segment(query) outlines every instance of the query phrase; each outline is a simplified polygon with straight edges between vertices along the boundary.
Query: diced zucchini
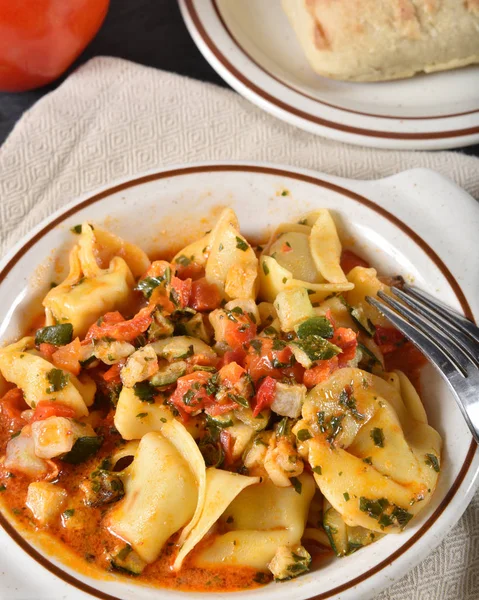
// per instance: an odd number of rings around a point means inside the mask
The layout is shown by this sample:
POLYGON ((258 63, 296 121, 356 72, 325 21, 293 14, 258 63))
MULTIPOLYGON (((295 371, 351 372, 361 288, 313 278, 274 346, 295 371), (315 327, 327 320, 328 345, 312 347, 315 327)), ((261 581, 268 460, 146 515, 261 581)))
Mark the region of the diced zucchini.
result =
POLYGON ((150 385, 157 387, 161 387, 168 386, 176 382, 178 378, 186 374, 187 366, 186 362, 181 360, 170 364, 167 364, 160 368, 158 372, 153 375, 150 380, 150 385))
POLYGON ((87 506, 97 507, 115 502, 121 499, 124 495, 124 490, 123 483, 119 476, 114 473, 109 472, 102 469, 98 469, 92 473, 89 478, 82 481, 79 486, 84 495, 84 501, 87 506))
POLYGON ((289 345, 297 361, 305 368, 310 368, 315 361, 320 360, 327 360, 335 356, 341 352, 341 349, 327 340, 317 335, 311 335, 307 337, 308 338, 292 341, 289 345))
POLYGON ((207 330, 203 318, 203 314, 198 313, 183 324, 187 335, 196 338, 198 338, 208 344, 210 343, 211 337, 207 330))
POLYGON ((103 443, 103 437, 99 436, 85 436, 77 439, 72 448, 67 454, 60 456, 60 459, 71 464, 78 464, 87 460, 97 452, 103 443))
POLYGON ((69 323, 64 323, 56 325, 47 326, 37 330, 35 337, 35 345, 38 346, 42 343, 48 343, 57 346, 66 345, 72 341, 73 333, 73 326, 69 323))
POLYGON ((123 342, 112 340, 111 342, 104 339, 95 340, 93 351, 93 355, 104 363, 110 365, 112 365, 129 356, 135 352, 135 347, 131 344, 127 342, 123 342))
POLYGON ((234 410, 234 415, 241 421, 245 424, 249 426, 256 431, 261 431, 266 428, 268 424, 270 415, 270 409, 265 409, 254 418, 252 408, 240 407, 234 410))
POLYGON ((347 529, 348 537, 348 545, 349 543, 348 553, 350 554, 354 552, 364 546, 366 546, 380 539, 384 534, 375 532, 359 526, 352 527, 348 525, 347 529))
POLYGON ((316 335, 325 338, 330 338, 333 336, 334 330, 330 320, 323 316, 314 316, 294 327, 298 337, 302 339, 312 335, 316 335))
POLYGON ((306 396, 306 387, 301 384, 289 384, 278 381, 277 380, 275 388, 275 396, 271 407, 272 411, 279 415, 297 419, 301 414, 302 407, 306 396))
POLYGON ((63 488, 50 482, 43 481, 41 482, 34 482, 29 484, 26 501, 26 505, 32 513, 36 521, 43 526, 51 524, 55 521, 63 509, 67 499, 67 493, 63 488))
POLYGON ((127 544, 116 554, 110 557, 110 560, 112 567, 118 570, 125 571, 134 575, 140 575, 146 566, 146 562, 143 561, 137 553, 133 550, 129 544, 127 544))
POLYGON ((366 316, 361 306, 356 307, 350 307, 350 314, 352 318, 359 328, 370 337, 374 336, 376 330, 374 324, 366 316))
POLYGON ((295 288, 280 292, 276 298, 274 306, 277 311, 281 325, 281 329, 285 332, 293 331, 296 326, 314 315, 313 308, 306 289, 304 288, 295 288))
POLYGON ((297 546, 292 548, 287 546, 280 546, 268 566, 273 575, 276 580, 289 580, 309 570, 311 562, 311 556, 303 546, 297 546))
POLYGON ((158 310, 152 314, 153 319, 147 333, 148 341, 151 342, 157 341, 157 340, 168 337, 172 335, 174 331, 174 326, 172 322, 167 318, 158 310))
POLYGON ((212 423, 217 427, 221 429, 227 428, 233 426, 237 420, 232 412, 214 416, 207 415, 207 421, 212 423))
POLYGON ((325 498, 323 510, 324 514, 323 519, 323 527, 330 541, 331 547, 338 557, 344 556, 348 553, 349 547, 347 528, 339 512, 334 509, 325 498))
POLYGON ((187 336, 175 336, 177 337, 168 338, 155 342, 151 345, 154 349, 157 355, 170 361, 181 360, 197 354, 204 355, 211 358, 216 358, 217 356, 210 346, 198 338, 187 336))

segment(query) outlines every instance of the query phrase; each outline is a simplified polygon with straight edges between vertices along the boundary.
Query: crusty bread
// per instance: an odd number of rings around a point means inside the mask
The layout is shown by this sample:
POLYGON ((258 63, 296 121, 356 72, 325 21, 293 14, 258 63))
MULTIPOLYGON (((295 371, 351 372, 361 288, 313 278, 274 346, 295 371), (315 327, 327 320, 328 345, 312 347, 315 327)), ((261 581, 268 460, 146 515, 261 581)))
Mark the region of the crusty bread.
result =
POLYGON ((342 80, 363 81, 377 81, 411 77, 417 73, 451 69, 479 62, 479 0, 282 0, 283 7, 294 29, 309 62, 315 71, 324 76, 342 80))

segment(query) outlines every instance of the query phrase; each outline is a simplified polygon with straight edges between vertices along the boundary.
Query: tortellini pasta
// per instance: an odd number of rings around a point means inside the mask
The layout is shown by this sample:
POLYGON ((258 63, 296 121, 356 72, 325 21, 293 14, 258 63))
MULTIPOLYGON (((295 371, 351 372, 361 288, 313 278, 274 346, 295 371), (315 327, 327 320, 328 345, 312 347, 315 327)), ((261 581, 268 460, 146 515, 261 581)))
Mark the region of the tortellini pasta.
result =
POLYGON ((81 233, 79 242, 70 253, 70 272, 66 279, 59 285, 50 290, 43 302, 46 309, 47 325, 68 322, 72 324, 74 336, 83 336, 90 325, 108 311, 126 309, 131 302, 135 280, 132 269, 137 277, 144 267, 149 265, 149 260, 139 248, 101 230, 96 231, 87 222, 81 226, 81 233), (102 254, 108 258, 113 255, 106 268, 100 268, 99 263, 102 254))
POLYGON ((90 379, 88 383, 83 384, 73 375, 61 369, 57 369, 34 349, 34 339, 27 337, 0 350, 0 370, 6 379, 20 388, 23 392, 25 400, 30 407, 35 408, 40 401, 45 400, 55 401, 74 410, 77 417, 88 416, 88 407, 92 402, 96 387, 90 379))
POLYGON ((411 517, 427 505, 436 486, 439 470, 433 467, 439 463, 442 442, 438 433, 424 421, 424 413, 417 407, 417 397, 411 393, 412 402, 416 403, 415 413, 421 420, 413 417, 406 407, 397 388, 381 378, 357 369, 345 368, 334 373, 328 380, 311 391, 303 408, 303 420, 295 426, 297 430, 307 426, 313 437, 306 442, 304 452, 307 456, 321 491, 349 526, 361 526, 374 531, 396 532, 401 530, 411 517))
POLYGON ((260 298, 272 303, 280 292, 288 289, 297 288, 307 289, 313 295, 316 302, 335 292, 345 292, 355 287, 345 276, 340 266, 341 246, 334 222, 328 210, 322 209, 309 215, 299 224, 283 224, 276 231, 260 258, 260 298))

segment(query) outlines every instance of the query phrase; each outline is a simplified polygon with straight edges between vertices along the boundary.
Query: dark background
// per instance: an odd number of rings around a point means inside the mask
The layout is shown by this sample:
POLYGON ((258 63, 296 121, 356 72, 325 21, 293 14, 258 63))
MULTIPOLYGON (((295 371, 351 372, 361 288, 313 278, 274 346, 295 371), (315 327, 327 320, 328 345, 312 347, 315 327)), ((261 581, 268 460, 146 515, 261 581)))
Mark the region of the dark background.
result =
MULTIPOLYGON (((189 76, 198 79, 212 82, 224 86, 228 86, 205 60, 193 42, 183 22, 176 0, 111 0, 110 8, 104 24, 96 37, 70 69, 58 80, 50 85, 34 91, 18 93, 0 93, 0 144, 3 142, 21 115, 41 97, 58 86, 71 71, 94 56, 101 55, 121 57, 138 63, 189 76)), ((479 156, 479 144, 459 151, 479 156)))

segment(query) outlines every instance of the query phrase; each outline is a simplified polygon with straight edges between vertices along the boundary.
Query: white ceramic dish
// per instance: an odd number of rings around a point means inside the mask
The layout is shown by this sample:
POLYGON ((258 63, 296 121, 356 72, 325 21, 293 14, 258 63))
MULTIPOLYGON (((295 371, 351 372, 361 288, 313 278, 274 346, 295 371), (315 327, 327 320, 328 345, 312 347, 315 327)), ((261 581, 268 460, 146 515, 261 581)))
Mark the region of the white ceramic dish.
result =
POLYGON ((413 149, 440 149, 466 146, 479 142, 479 66, 421 76, 399 81, 375 83, 351 83, 336 81, 319 76, 310 67, 278 0, 179 0, 182 13, 189 30, 200 51, 220 75, 237 91, 266 111, 287 122, 316 134, 344 142, 382 148, 413 149))
MULTIPOLYGON (((327 207, 334 210, 342 234, 355 238, 357 249, 384 273, 400 273, 451 305, 479 316, 479 257, 469 252, 479 226, 479 206, 470 196, 442 176, 427 170, 413 170, 379 181, 352 181, 307 171, 269 165, 207 164, 172 169, 147 175, 135 180, 121 182, 92 196, 81 198, 39 225, 6 256, 0 266, 0 340, 5 341, 18 335, 24 312, 58 274, 52 257, 64 255, 73 242, 70 228, 85 219, 104 224, 113 231, 151 251, 180 244, 210 227, 205 217, 214 217, 215 208, 229 204, 237 211, 244 234, 255 237, 281 221, 295 218, 314 207, 327 207), (289 195, 280 195, 287 188, 289 195)), ((428 368, 424 373, 427 379, 423 395, 431 424, 439 430, 445 441, 444 465, 433 501, 403 534, 387 537, 342 560, 331 560, 318 571, 282 584, 272 584, 254 591, 239 593, 239 597, 254 600, 325 599, 357 600, 371 598, 426 557, 460 518, 478 485, 479 453, 446 386, 435 372, 428 368)), ((40 549, 34 535, 17 532, 0 516, 0 571, 2 575, 2 596, 14 600, 59 600, 66 597, 75 600, 92 596, 109 600, 134 598, 141 600, 186 598, 190 600, 221 599, 238 597, 224 594, 183 593, 139 586, 133 580, 92 578, 77 572, 59 559, 40 549)))

